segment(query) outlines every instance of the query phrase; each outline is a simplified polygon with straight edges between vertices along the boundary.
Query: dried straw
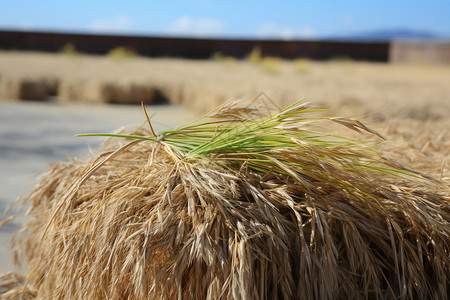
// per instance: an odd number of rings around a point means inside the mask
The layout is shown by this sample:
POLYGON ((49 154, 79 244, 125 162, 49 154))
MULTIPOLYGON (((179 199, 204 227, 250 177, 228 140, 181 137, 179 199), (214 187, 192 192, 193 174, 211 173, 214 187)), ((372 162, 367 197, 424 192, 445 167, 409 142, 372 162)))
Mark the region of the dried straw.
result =
MULTIPOLYGON (((0 289, 5 299, 13 299, 23 291, 23 299, 324 299, 396 298, 443 299, 448 295, 450 212, 450 192, 448 186, 383 158, 365 144, 316 132, 315 124, 325 118, 307 117, 307 107, 301 101, 284 110, 265 117, 255 108, 230 106, 218 110, 214 116, 156 135, 143 129, 131 135, 116 134, 133 140, 110 138, 101 153, 86 161, 78 160, 58 164, 42 176, 39 184, 28 196, 30 221, 23 226, 14 248, 17 261, 27 264, 26 282, 12 274, 2 278, 0 289)), ((340 118, 327 118, 356 130, 372 131, 357 121, 340 118)))
POLYGON ((57 83, 55 79, 46 77, 39 78, 35 78, 24 76, 5 76, 0 83, 0 99, 17 100, 45 100, 56 89, 57 83))

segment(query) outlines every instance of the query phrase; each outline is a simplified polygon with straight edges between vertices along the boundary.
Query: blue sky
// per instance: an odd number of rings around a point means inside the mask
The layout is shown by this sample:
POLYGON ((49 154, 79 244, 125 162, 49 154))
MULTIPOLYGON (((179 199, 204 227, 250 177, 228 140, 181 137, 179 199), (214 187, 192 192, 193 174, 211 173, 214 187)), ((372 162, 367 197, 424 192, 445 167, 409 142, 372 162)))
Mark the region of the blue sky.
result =
POLYGON ((97 1, 93 0, 63 1, 26 1, 16 0, 3 2, 0 12, 0 29, 47 30, 56 31, 135 34, 149 35, 243 37, 268 38, 272 37, 288 39, 297 38, 316 38, 350 34, 383 29, 406 29, 428 31, 450 37, 450 0, 425 0, 333 1, 286 1, 282 2, 245 0, 215 1, 200 0, 182 1, 97 1))

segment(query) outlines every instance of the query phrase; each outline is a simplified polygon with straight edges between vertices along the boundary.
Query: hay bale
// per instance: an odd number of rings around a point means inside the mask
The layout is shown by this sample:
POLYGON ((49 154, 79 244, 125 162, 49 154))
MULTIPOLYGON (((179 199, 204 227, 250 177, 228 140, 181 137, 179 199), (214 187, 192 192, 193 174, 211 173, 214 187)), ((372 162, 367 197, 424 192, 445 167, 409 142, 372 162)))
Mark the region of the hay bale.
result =
POLYGON ((117 92, 114 85, 108 82, 103 81, 98 79, 76 78, 66 78, 62 81, 58 96, 58 100, 62 102, 74 102, 97 103, 108 103, 110 97, 114 97, 114 93, 118 93, 117 92))
POLYGON ((124 81, 120 82, 105 80, 68 79, 70 80, 64 80, 61 86, 61 91, 59 96, 62 101, 78 101, 100 103, 123 104, 137 104, 143 101, 148 104, 153 103, 166 103, 168 100, 166 95, 162 89, 155 83, 130 81, 124 81))
POLYGON ((89 91, 87 91, 89 95, 86 99, 90 99, 92 102, 103 103, 114 103, 114 99, 123 97, 122 91, 118 88, 116 84, 112 82, 104 81, 99 80, 93 85, 89 91))
POLYGON ((98 102, 104 103, 127 104, 137 104, 143 101, 147 103, 167 102, 167 98, 163 94, 160 88, 153 83, 143 82, 127 81, 125 82, 120 82, 116 83, 112 82, 102 82, 97 86, 97 90, 94 91, 96 100, 98 102))
POLYGON ((82 101, 85 97, 85 87, 88 81, 83 79, 77 79, 68 77, 62 79, 60 83, 59 91, 57 96, 57 100, 61 102, 75 102, 82 101))
POLYGON ((44 77, 41 79, 46 87, 47 92, 47 96, 57 96, 59 92, 59 87, 60 81, 61 80, 56 77, 44 77))
POLYGON ((5 76, 1 82, 1 89, 0 94, 2 99, 19 100, 45 100, 48 95, 48 83, 45 79, 41 78, 35 78, 16 76, 5 76))
MULTIPOLYGON (((447 185, 388 160, 358 143, 319 134, 310 123, 318 119, 305 117, 307 110, 303 104, 299 103, 267 118, 255 107, 224 107, 209 119, 157 135, 142 129, 128 143, 118 138, 109 139, 100 154, 86 161, 79 160, 58 164, 41 177, 40 184, 29 194, 30 220, 24 227, 15 249, 17 258, 28 265, 26 299, 157 299, 304 299, 397 298, 444 299, 448 293, 450 214, 450 191, 447 185), (222 120, 212 127, 211 120, 222 120)), ((376 133, 354 119, 328 118, 353 129, 376 133)), ((10 288, 12 295, 18 289, 10 288)))
MULTIPOLYGON (((209 88, 197 83, 191 82, 186 82, 176 87, 170 91, 171 98, 171 103, 179 104, 188 107, 193 110, 202 113, 206 113, 221 105, 226 101, 227 97, 226 98, 227 93, 210 87, 209 88)), ((238 94, 237 94, 232 95, 237 98, 238 94)), ((229 99, 233 97, 228 97, 229 99)))
POLYGON ((162 94, 165 95, 171 104, 177 104, 179 105, 183 103, 183 90, 185 85, 180 83, 173 83, 167 84, 161 84, 161 86, 162 94))

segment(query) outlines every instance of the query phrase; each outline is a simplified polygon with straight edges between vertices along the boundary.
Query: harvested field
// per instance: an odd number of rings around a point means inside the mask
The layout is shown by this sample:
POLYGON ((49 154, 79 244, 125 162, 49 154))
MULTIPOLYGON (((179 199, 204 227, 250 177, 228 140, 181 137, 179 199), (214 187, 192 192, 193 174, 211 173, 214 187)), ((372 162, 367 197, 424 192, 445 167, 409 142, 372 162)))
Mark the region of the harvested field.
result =
POLYGON ((447 118, 450 110, 450 102, 447 97, 450 93, 450 66, 412 65, 391 65, 383 63, 356 62, 343 59, 325 62, 298 60, 292 62, 274 59, 264 59, 258 64, 226 58, 206 61, 199 61, 163 58, 154 59, 139 57, 135 57, 119 60, 106 56, 68 55, 58 54, 7 52, 0 52, 0 66, 1 94, 3 99, 25 99, 34 94, 40 99, 44 89, 48 96, 55 96, 60 101, 79 101, 109 103, 139 103, 143 100, 147 103, 155 101, 181 104, 203 113, 209 111, 229 99, 243 96, 252 97, 263 91, 281 107, 305 97, 316 104, 325 105, 333 110, 335 114, 356 115, 370 114, 379 121, 394 118, 404 118, 425 120, 447 118), (8 92, 19 89, 11 86, 29 86, 30 93, 8 92), (22 80, 25 84, 12 84, 22 80))

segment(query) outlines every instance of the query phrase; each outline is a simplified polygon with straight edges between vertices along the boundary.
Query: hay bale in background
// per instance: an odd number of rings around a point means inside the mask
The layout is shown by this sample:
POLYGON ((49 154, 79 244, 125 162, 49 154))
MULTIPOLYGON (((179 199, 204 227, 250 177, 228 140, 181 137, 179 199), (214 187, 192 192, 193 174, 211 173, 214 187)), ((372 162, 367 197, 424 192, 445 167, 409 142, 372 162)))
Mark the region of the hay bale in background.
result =
POLYGON ((47 91, 47 96, 57 97, 59 93, 59 89, 60 81, 57 77, 45 76, 42 79, 42 80, 45 84, 47 91))
POLYGON ((164 103, 168 103, 168 99, 163 93, 161 89, 153 82, 121 82, 117 83, 105 81, 98 84, 95 94, 96 102, 122 104, 136 104, 142 101, 149 104, 164 103))
MULTIPOLYGON (((123 140, 110 139, 100 154, 87 161, 78 160, 56 165, 41 178, 41 182, 29 195, 31 219, 22 229, 23 234, 15 248, 18 259, 28 264, 27 298, 122 299, 212 299, 223 298, 246 299, 305 299, 394 298, 398 297, 444 299, 448 293, 450 216, 450 191, 448 185, 396 164, 358 143, 318 134, 303 104, 297 104, 267 118, 255 107, 225 107, 210 119, 154 136, 150 131, 141 131, 126 145, 123 140), (221 120, 215 126, 211 120, 221 120)), ((330 118, 334 122, 359 130, 374 132, 353 119, 330 118)), ((9 292, 14 295, 18 287, 10 287, 9 292)))
POLYGON ((90 80, 81 78, 71 78, 63 81, 61 85, 59 96, 60 101, 65 102, 70 102, 74 101, 79 102, 105 103, 118 104, 136 104, 142 101, 149 104, 157 104, 168 103, 167 97, 162 89, 154 82, 130 81, 124 81, 120 82, 116 81, 95 79, 90 80))
POLYGON ((206 113, 223 104, 228 99, 235 99, 241 95, 238 92, 230 93, 225 90, 221 90, 219 86, 215 87, 206 87, 194 82, 188 81, 175 87, 170 87, 170 99, 171 103, 182 105, 197 112, 206 113), (198 99, 201 101, 192 101, 192 99, 198 99))
POLYGON ((49 82, 42 78, 36 78, 17 76, 3 76, 2 80, 0 84, 0 94, 2 99, 19 100, 44 100, 48 97, 49 87, 49 82))
POLYGON ((59 102, 76 102, 81 101, 85 99, 85 86, 91 81, 81 79, 69 78, 65 78, 61 80, 59 91, 57 98, 59 102))

